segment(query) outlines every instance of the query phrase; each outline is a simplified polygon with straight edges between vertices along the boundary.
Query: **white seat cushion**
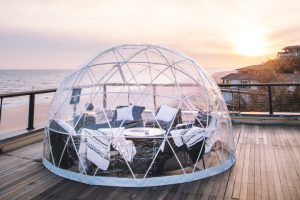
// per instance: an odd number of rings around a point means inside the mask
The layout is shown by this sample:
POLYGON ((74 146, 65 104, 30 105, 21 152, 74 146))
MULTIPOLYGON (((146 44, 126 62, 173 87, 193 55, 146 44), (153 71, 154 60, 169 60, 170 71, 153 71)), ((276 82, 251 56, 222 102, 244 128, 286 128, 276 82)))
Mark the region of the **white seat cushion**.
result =
POLYGON ((133 105, 130 106, 118 109, 116 109, 117 113, 117 117, 116 121, 127 120, 133 121, 134 120, 133 117, 132 113, 133 107, 133 105))
POLYGON ((177 108, 167 107, 169 106, 162 105, 160 109, 159 110, 159 111, 156 116, 156 119, 159 120, 167 122, 171 121, 175 116, 177 114, 178 110, 177 108))
POLYGON ((55 119, 56 123, 58 123, 64 130, 72 135, 76 135, 76 132, 73 127, 72 127, 67 123, 64 121, 59 119, 55 119))

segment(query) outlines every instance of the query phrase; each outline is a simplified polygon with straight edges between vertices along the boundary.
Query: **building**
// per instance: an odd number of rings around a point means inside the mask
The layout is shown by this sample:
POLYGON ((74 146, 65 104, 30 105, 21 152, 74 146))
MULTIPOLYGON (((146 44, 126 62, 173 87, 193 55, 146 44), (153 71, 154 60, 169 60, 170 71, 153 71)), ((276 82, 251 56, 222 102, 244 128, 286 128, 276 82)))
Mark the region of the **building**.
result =
POLYGON ((260 72, 257 70, 268 67, 268 68, 271 66, 267 66, 262 64, 260 65, 253 65, 236 69, 237 73, 232 73, 225 76, 220 79, 222 79, 224 84, 231 84, 248 83, 256 83, 257 75, 260 72))
MULTIPOLYGON (((237 73, 232 73, 225 76, 220 79, 223 80, 223 84, 239 84, 256 83, 259 76, 260 70, 265 70, 272 67, 272 59, 266 63, 261 64, 257 65, 253 65, 236 69, 237 73)), ((280 58, 291 58, 296 64, 293 74, 292 73, 288 74, 280 74, 283 80, 286 80, 286 82, 299 83, 300 81, 300 75, 299 71, 300 67, 300 45, 298 46, 288 46, 282 49, 286 52, 278 52, 277 57, 280 58)), ((229 88, 231 89, 225 88, 221 89, 225 101, 229 102, 236 98, 235 96, 242 92, 246 100, 247 98, 247 93, 251 90, 255 90, 258 88, 255 86, 242 86, 238 88, 237 86, 233 86, 229 88)), ((292 86, 290 89, 294 89, 292 86)))
POLYGON ((283 48, 282 50, 284 50, 284 52, 278 52, 277 55, 278 58, 289 57, 300 57, 300 45, 297 45, 293 46, 288 46, 283 48))
MULTIPOLYGON (((262 65, 253 65, 241 68, 236 69, 237 71, 237 73, 232 73, 225 76, 221 78, 223 80, 223 84, 228 84, 257 83, 257 79, 259 72, 259 70, 263 70, 264 69, 269 68, 272 66, 260 64, 262 65)), ((299 83, 300 81, 300 76, 299 69, 297 68, 294 69, 294 74, 280 74, 284 80, 286 80, 289 82, 299 83)), ((254 87, 251 88, 254 89, 254 87)))

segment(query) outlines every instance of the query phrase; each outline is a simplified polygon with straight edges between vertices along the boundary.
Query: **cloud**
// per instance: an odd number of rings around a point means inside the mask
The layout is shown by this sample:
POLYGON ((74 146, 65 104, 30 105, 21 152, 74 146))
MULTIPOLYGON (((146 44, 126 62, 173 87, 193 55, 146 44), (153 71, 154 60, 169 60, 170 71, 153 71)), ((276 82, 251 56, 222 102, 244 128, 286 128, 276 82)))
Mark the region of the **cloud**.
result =
POLYGON ((114 45, 113 43, 105 42, 97 42, 86 39, 71 37, 66 36, 62 37, 57 35, 43 34, 22 31, 16 32, 0 30, 0 43, 2 44, 0 47, 0 69, 20 69, 24 68, 35 69, 70 69, 75 68, 93 55, 114 45))
POLYGON ((255 58, 240 57, 235 44, 234 35, 247 27, 251 26, 261 30, 265 39, 265 56, 274 54, 288 43, 299 43, 298 36, 298 22, 300 18, 298 11, 300 1, 292 0, 288 3, 278 0, 262 0, 244 1, 230 0, 226 1, 218 0, 165 0, 142 1, 132 0, 125 1, 113 0, 109 1, 89 0, 85 1, 73 0, 51 0, 40 1, 34 0, 2 0, 0 10, 0 36, 1 44, 0 49, 2 62, 0 68, 12 67, 17 68, 27 67, 42 68, 58 67, 73 68, 100 51, 118 44, 131 43, 141 43, 145 42, 169 46, 186 54, 198 56, 207 61, 208 66, 211 61, 211 66, 229 66, 236 65, 244 59, 246 64, 255 58), (209 59, 214 55, 223 57, 215 60, 209 59), (225 59, 225 54, 229 59, 225 59))

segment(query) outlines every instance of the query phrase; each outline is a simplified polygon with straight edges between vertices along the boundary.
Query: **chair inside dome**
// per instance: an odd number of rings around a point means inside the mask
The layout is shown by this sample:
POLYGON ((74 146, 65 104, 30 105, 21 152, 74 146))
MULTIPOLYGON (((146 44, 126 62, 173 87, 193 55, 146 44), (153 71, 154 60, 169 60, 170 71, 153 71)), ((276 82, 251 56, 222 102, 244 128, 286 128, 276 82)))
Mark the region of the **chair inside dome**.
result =
POLYGON ((208 74, 191 59, 179 52, 162 46, 146 44, 128 44, 111 48, 95 56, 77 69, 62 82, 55 95, 51 104, 46 124, 44 146, 44 159, 56 168, 94 177, 108 177, 142 179, 180 175, 207 171, 206 177, 217 172, 208 170, 224 164, 229 160, 235 160, 234 144, 232 133, 232 126, 226 104, 218 87, 208 74))

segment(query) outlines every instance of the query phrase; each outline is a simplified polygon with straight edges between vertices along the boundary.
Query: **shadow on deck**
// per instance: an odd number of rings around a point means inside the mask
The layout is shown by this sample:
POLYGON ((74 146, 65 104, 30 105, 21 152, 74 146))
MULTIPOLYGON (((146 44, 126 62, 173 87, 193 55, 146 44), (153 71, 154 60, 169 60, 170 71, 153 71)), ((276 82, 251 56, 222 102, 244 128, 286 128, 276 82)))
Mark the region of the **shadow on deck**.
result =
POLYGON ((0 155, 0 199, 144 199, 251 199, 300 199, 300 129, 296 126, 282 126, 254 125, 238 124, 240 125, 233 125, 236 145, 237 161, 232 168, 222 173, 212 177, 187 183, 166 186, 139 188, 125 188, 98 186, 93 186, 73 181, 57 176, 45 168, 41 161, 43 144, 40 142, 0 155))

